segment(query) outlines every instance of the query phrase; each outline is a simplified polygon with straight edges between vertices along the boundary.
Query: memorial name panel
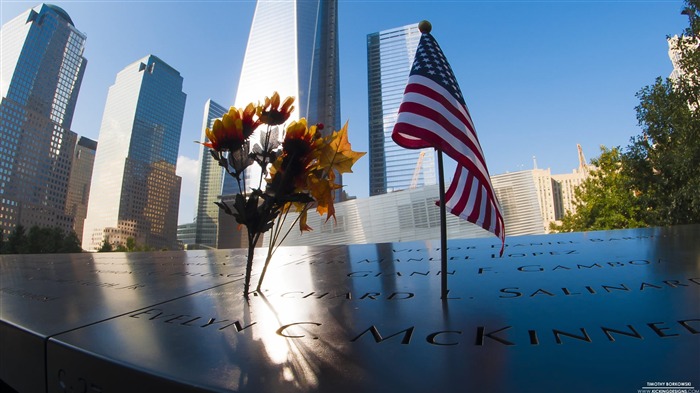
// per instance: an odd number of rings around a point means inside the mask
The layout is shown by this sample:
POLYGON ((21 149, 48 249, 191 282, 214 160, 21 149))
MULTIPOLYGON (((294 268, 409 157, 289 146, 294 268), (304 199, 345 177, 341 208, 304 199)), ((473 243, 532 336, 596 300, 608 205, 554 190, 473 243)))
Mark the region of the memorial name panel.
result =
MULTIPOLYGON (((246 251, 241 250, 134 253, 62 254, 50 255, 3 255, 0 261, 2 307, 0 307, 0 345, 4 349, 0 353, 0 378, 19 391, 45 391, 45 361, 44 340, 50 336, 132 312, 136 310, 244 278, 245 271, 246 251)), ((324 248, 313 250, 303 247, 295 247, 282 251, 287 253, 280 256, 290 260, 312 256, 314 252, 323 252, 324 248)))
POLYGON ((103 391, 142 390, 166 382, 173 391, 245 391, 364 392, 451 391, 458 385, 462 391, 525 392, 535 391, 600 392, 636 391, 660 382, 700 385, 697 355, 700 351, 700 310, 697 300, 700 294, 700 226, 509 238, 503 257, 497 257, 498 245, 488 239, 449 241, 448 258, 449 295, 441 300, 439 250, 436 241, 340 247, 297 260, 277 259, 266 280, 263 293, 245 301, 241 298, 242 282, 237 281, 54 337, 48 345, 48 391, 61 391, 61 386, 86 382, 103 391), (121 375, 134 376, 128 383, 121 375))

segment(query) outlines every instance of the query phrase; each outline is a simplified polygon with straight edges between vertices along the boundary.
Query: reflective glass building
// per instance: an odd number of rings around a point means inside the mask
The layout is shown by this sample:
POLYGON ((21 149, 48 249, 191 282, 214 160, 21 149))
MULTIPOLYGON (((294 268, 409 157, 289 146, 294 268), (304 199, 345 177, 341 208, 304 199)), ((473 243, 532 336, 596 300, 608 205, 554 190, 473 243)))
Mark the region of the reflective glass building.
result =
POLYGON ((42 4, 25 12, 3 25, 0 34, 1 47, 0 86, 2 97, 0 104, 0 231, 7 236, 19 223, 28 228, 34 225, 56 227, 68 231, 74 229, 71 215, 66 213, 66 202, 72 157, 78 135, 70 130, 75 106, 87 61, 83 56, 86 36, 77 30, 68 14, 57 6, 42 4))
MULTIPOLYGON (((282 98, 293 95, 296 99, 295 109, 290 120, 306 117, 310 124, 324 123, 326 133, 340 127, 340 109, 337 20, 337 0, 295 0, 279 2, 258 1, 245 54, 235 102, 235 107, 245 107, 248 103, 261 101, 276 90, 282 98)), ((255 165, 248 170, 248 185, 257 187, 261 169, 255 165)), ((256 134, 250 140, 255 143, 260 139, 256 134)))
POLYGON ((129 237, 134 238, 137 244, 159 249, 163 248, 176 249, 177 220, 181 180, 176 174, 176 165, 186 96, 182 89, 183 80, 179 72, 157 57, 149 55, 131 64, 117 74, 115 83, 110 87, 102 121, 92 180, 92 189, 83 236, 83 248, 91 251, 97 249, 105 239, 114 244, 125 244, 129 237))
POLYGON ((66 204, 66 213, 73 217, 73 230, 80 240, 82 238, 84 221, 86 217, 96 150, 97 146, 97 142, 85 137, 80 137, 75 148, 71 168, 67 197, 66 204))
MULTIPOLYGON (((224 183, 230 184, 235 182, 213 158, 207 148, 200 144, 200 168, 198 201, 195 222, 195 235, 193 241, 193 247, 216 248, 217 244, 218 222, 219 208, 214 202, 218 201, 223 192, 224 183)), ((201 141, 208 142, 205 132, 205 128, 211 128, 215 119, 222 117, 229 110, 209 99, 205 104, 201 141)), ((235 189, 228 191, 234 193, 239 190, 235 189)))
POLYGON ((421 34, 417 24, 413 24, 367 35, 368 78, 369 154, 369 191, 371 196, 406 189, 436 184, 435 154, 434 149, 411 150, 400 147, 393 142, 391 136, 421 34))

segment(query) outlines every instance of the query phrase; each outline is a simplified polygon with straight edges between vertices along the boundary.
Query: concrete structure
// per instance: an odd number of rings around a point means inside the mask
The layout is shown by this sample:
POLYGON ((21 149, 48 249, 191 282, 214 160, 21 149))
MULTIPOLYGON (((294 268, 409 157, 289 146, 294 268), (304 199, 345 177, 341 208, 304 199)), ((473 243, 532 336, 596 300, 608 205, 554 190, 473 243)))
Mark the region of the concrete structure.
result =
POLYGON ((549 233, 549 226, 553 223, 560 223, 567 212, 575 213, 576 209, 576 190, 589 176, 591 171, 595 170, 595 167, 587 163, 581 145, 577 144, 579 166, 570 173, 566 174, 552 174, 550 169, 543 170, 535 167, 533 171, 536 181, 538 193, 538 197, 542 212, 543 225, 545 233, 549 233))
POLYGON ((367 35, 368 78, 369 156, 369 194, 373 196, 414 187, 420 187, 437 183, 434 149, 411 150, 400 147, 392 140, 391 136, 421 34, 417 23, 367 35))
MULTIPOLYGON (((315 230, 301 234, 298 228, 292 228, 283 245, 328 245, 359 244, 440 239, 439 209, 434 202, 440 198, 437 184, 423 187, 347 201, 336 204, 336 220, 327 221, 325 216, 320 216, 314 211, 309 211, 307 223, 315 230)), ((493 176, 491 180, 502 207, 507 235, 514 236, 544 233, 534 176, 531 170, 493 176)), ((448 238, 471 238, 492 237, 492 234, 473 224, 447 213, 448 238)), ((236 230, 235 221, 231 216, 226 225, 222 225, 220 240, 226 242, 226 238, 233 238, 236 230)), ((229 243, 227 247, 241 247, 241 244, 229 243)), ((268 245, 268 239, 264 238, 263 245, 268 245)), ((288 218, 288 222, 294 221, 288 218)))
POLYGON ((69 15, 57 6, 42 4, 24 12, 4 25, 0 31, 1 43, 0 90, 3 98, 0 104, 0 230, 5 237, 19 224, 28 227, 35 225, 60 228, 67 232, 73 229, 73 217, 65 212, 71 164, 77 136, 71 129, 73 114, 87 61, 83 56, 86 35, 77 30, 69 15))
POLYGON ((176 175, 176 165, 186 96, 182 89, 183 79, 177 71, 156 56, 149 55, 131 64, 118 73, 114 84, 110 87, 101 126, 92 184, 92 190, 83 237, 83 249, 96 250, 105 239, 116 244, 125 244, 128 237, 133 237, 138 245, 159 248, 177 249, 176 234, 181 178, 176 175))
POLYGON ((575 205, 576 200, 575 191, 590 175, 590 171, 595 169, 588 166, 584 167, 580 167, 573 170, 572 173, 566 174, 560 174, 552 175, 552 180, 558 184, 558 196, 561 208, 558 212, 557 220, 560 220, 568 212, 575 213, 576 210, 575 205))
POLYGON ((551 169, 536 169, 531 170, 536 185, 538 200, 542 213, 542 225, 546 232, 550 222, 554 222, 562 217, 561 198, 559 197, 560 189, 559 184, 552 179, 551 169))
MULTIPOLYGON (((309 212, 307 224, 315 230, 301 234, 297 228, 293 228, 283 245, 330 245, 375 243, 439 239, 439 209, 434 203, 440 198, 437 184, 423 187, 373 196, 368 198, 351 200, 336 204, 336 220, 327 221, 313 211, 309 212)), ((552 175, 551 170, 533 169, 491 176, 491 181, 503 212, 507 237, 549 233, 549 224, 561 219, 567 211, 575 212, 575 190, 595 168, 587 165, 575 169, 571 174, 552 175)), ((234 218, 220 212, 219 248, 232 248, 245 247, 245 229, 238 231, 234 218)), ((490 237, 494 235, 477 226, 447 213, 448 238, 469 238, 490 237)), ((224 196, 224 201, 232 204, 232 196, 224 196)), ((267 245, 269 240, 265 237, 261 245, 267 245)))
POLYGON ((72 161, 66 205, 66 213, 73 217, 73 230, 81 241, 82 239, 84 221, 86 217, 91 185, 92 175, 97 145, 97 142, 82 136, 76 145, 72 161))

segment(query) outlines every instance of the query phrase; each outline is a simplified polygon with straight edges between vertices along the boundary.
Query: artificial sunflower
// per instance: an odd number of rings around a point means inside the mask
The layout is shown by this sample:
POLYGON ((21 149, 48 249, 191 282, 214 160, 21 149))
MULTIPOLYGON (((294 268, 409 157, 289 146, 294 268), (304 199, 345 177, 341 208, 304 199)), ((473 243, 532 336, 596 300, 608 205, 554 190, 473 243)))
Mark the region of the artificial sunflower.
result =
POLYGON ((308 179, 311 170, 319 157, 322 140, 321 135, 316 126, 307 127, 307 119, 303 118, 298 121, 290 123, 287 129, 283 144, 282 153, 273 164, 271 171, 271 179, 268 187, 270 191, 279 197, 283 197, 296 192, 306 192, 308 188, 308 179))
POLYGON ((271 98, 266 97, 264 105, 257 107, 257 113, 259 118, 262 123, 273 126, 276 125, 280 125, 286 122, 289 118, 294 108, 292 105, 295 99, 291 96, 286 98, 280 108, 280 97, 278 92, 274 92, 271 98))
POLYGON ((220 152, 226 151, 233 152, 240 150, 250 136, 261 123, 259 119, 253 119, 256 112, 256 107, 251 103, 244 109, 240 109, 233 107, 220 119, 216 119, 211 128, 206 128, 205 133, 210 142, 201 143, 205 146, 215 151, 220 152))

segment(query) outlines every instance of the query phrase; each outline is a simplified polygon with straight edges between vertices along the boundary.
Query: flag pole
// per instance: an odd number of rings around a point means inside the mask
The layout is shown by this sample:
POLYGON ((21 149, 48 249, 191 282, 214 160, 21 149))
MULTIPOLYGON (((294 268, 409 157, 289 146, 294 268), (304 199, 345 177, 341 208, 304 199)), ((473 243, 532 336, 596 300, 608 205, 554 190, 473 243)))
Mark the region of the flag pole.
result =
POLYGON ((446 217, 445 194, 445 187, 443 161, 443 155, 441 149, 436 149, 438 158, 439 188, 440 227, 441 239, 440 247, 441 253, 441 300, 446 301, 448 292, 447 285, 447 234, 446 217))
MULTIPOLYGON (((438 158, 439 192, 440 224, 441 244, 440 242, 441 259, 441 299, 445 302, 447 299, 448 290, 447 279, 447 234, 446 215, 445 192, 444 170, 443 163, 443 155, 441 149, 435 148, 438 158)), ((424 20, 419 23, 419 29, 422 34, 429 34, 432 29, 431 22, 424 20)))

